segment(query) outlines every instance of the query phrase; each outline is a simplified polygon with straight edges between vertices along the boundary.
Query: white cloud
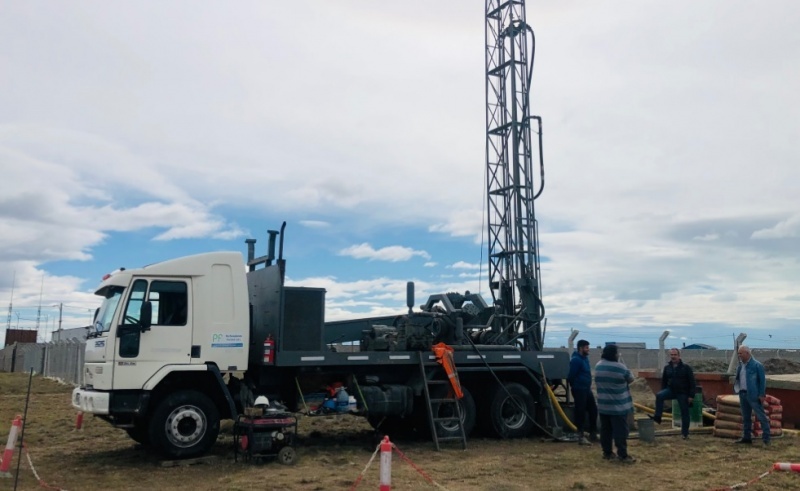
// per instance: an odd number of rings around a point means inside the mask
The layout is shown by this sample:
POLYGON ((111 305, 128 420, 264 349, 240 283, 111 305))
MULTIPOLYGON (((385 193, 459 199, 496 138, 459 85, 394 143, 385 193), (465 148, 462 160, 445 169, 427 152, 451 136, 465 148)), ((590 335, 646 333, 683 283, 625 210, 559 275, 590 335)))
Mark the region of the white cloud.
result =
POLYGON ((774 226, 770 228, 758 230, 753 233, 751 237, 754 239, 774 239, 795 238, 800 237, 800 214, 795 214, 785 220, 782 220, 774 226))
POLYGON ((327 228, 331 226, 329 222, 324 221, 312 220, 300 220, 299 223, 301 225, 310 228, 327 228))
POLYGON ((358 259, 364 259, 394 262, 407 261, 417 256, 430 260, 430 256, 427 252, 401 246, 388 246, 376 250, 368 243, 357 244, 338 251, 340 256, 349 256, 358 259))

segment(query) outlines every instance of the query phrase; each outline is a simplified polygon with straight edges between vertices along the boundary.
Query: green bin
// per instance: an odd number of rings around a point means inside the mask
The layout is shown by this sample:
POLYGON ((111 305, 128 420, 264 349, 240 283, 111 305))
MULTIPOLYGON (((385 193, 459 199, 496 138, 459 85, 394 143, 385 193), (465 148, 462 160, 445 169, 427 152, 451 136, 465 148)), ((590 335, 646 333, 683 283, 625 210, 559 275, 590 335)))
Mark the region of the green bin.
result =
MULTIPOLYGON (((701 427, 703 426, 703 418, 702 414, 703 406, 703 401, 702 388, 698 386, 693 402, 690 408, 690 428, 701 427)), ((672 406, 673 428, 681 428, 681 414, 680 407, 677 400, 672 400, 672 406)))

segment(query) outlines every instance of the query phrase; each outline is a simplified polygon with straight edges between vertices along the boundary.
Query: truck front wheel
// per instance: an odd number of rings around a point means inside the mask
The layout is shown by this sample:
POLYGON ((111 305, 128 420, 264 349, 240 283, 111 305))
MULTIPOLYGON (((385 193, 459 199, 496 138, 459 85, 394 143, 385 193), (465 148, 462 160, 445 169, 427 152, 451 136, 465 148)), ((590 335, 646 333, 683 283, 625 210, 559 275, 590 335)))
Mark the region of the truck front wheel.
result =
POLYGON ((149 428, 146 422, 138 419, 133 421, 133 427, 129 428, 125 428, 125 430, 131 439, 140 444, 144 446, 150 446, 151 443, 150 438, 149 428))
POLYGON ((160 402, 153 414, 150 424, 150 440, 167 456, 173 458, 188 458, 201 455, 208 451, 215 442, 219 432, 219 413, 213 402, 205 395, 200 392, 192 390, 183 390, 170 395, 160 402))

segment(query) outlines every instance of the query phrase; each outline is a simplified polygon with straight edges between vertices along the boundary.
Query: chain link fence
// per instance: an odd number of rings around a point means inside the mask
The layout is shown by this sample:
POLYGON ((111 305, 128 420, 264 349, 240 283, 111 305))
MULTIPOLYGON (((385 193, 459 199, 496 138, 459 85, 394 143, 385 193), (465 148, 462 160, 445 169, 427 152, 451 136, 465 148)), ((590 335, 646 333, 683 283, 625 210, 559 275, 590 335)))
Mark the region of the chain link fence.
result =
MULTIPOLYGON (((619 348, 620 360, 631 370, 653 370, 662 368, 659 363, 659 349, 623 348, 619 348)), ((730 366, 731 358, 737 358, 736 350, 685 349, 681 349, 681 360, 690 365, 695 365, 699 367, 716 362, 720 365, 730 366)), ((751 352, 754 358, 762 362, 772 359, 787 360, 800 363, 800 350, 794 349, 766 349, 752 348, 751 352)), ((602 348, 592 348, 589 355, 591 367, 595 365, 600 359, 602 348)), ((665 360, 669 362, 669 347, 665 350, 665 360)), ((558 348, 557 351, 563 351, 572 354, 568 348, 558 348)))
POLYGON ((35 374, 58 379, 73 385, 79 385, 82 381, 85 347, 85 343, 73 340, 45 343, 16 343, 0 350, 0 370, 6 372, 18 372, 29 373, 32 369, 35 374))

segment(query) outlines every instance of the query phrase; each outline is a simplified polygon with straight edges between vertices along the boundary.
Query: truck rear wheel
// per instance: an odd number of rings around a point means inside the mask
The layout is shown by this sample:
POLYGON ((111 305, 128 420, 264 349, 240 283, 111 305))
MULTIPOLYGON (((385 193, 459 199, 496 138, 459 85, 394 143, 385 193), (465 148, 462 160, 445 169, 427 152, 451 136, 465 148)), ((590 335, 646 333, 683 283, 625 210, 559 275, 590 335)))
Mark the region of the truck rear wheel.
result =
MULTIPOLYGON (((475 427, 477 418, 476 415, 477 411, 475 402, 470 392, 466 387, 462 386, 463 398, 457 401, 461 408, 461 422, 464 426, 464 433, 468 437, 475 427)), ((438 437, 461 437, 459 423, 455 421, 443 421, 435 423, 438 437)), ((433 403, 432 408, 434 418, 441 418, 456 417, 457 411, 453 403, 433 403)), ((453 397, 453 389, 448 387, 444 390, 432 391, 431 398, 453 397)))
POLYGON ((219 433, 219 413, 215 405, 206 395, 194 390, 184 390, 167 396, 157 407, 150 422, 150 441, 157 446, 167 456, 173 458, 188 458, 201 455, 208 451, 215 442, 219 433))
POLYGON ((502 438, 517 438, 526 436, 530 434, 534 426, 535 402, 529 390, 519 383, 511 382, 497 389, 492 396, 488 409, 488 415, 493 433, 502 438))

